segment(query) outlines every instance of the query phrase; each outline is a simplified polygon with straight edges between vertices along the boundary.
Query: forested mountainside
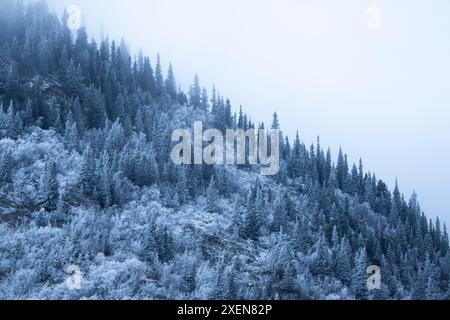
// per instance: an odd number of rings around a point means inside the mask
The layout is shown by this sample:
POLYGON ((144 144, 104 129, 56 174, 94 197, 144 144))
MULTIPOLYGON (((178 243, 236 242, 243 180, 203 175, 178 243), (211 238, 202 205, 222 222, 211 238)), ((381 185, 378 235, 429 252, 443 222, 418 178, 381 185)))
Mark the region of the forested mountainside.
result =
MULTIPOLYGON (((103 39, 101 44, 89 39, 83 27, 74 35, 66 26, 67 15, 61 18, 50 13, 44 1, 25 6, 13 0, 0 0, 0 230, 0 298, 5 299, 445 299, 449 297, 450 254, 447 228, 438 221, 429 221, 420 208, 415 194, 407 201, 397 187, 391 192, 385 183, 363 169, 362 162, 351 166, 342 150, 334 164, 330 150, 326 151, 319 144, 307 147, 298 136, 292 141, 281 136, 281 170, 275 177, 260 176, 257 166, 175 166, 170 159, 171 134, 174 129, 191 127, 196 120, 211 128, 256 128, 265 125, 252 123, 245 113, 233 114, 231 103, 215 91, 202 90, 197 76, 187 94, 178 88, 172 67, 167 72, 162 70, 159 57, 154 61, 143 55, 133 56, 125 44, 103 39), (382 282, 381 290, 368 290, 366 268, 371 265, 381 266, 382 282), (74 290, 67 285, 67 269, 72 264, 81 270, 81 287, 74 290)), ((275 113, 272 128, 280 127, 275 113)))

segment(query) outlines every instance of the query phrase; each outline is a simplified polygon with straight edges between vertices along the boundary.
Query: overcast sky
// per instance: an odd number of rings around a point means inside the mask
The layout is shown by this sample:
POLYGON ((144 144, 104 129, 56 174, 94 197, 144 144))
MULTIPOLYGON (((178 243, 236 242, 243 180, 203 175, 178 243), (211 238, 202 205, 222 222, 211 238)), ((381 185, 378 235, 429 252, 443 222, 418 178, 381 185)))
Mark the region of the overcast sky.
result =
POLYGON ((284 131, 292 137, 298 128, 303 140, 309 144, 320 134, 323 146, 330 146, 335 155, 341 145, 354 162, 362 156, 367 170, 373 171, 392 186, 397 177, 401 188, 407 198, 416 189, 423 208, 430 217, 441 216, 450 224, 450 83, 450 40, 450 2, 446 0, 372 0, 219 0, 49 0, 59 15, 67 5, 76 4, 82 9, 84 23, 90 34, 98 37, 102 26, 111 39, 126 38, 133 52, 141 49, 153 58, 160 52, 164 65, 173 62, 178 81, 184 90, 189 86, 195 73, 199 74, 202 84, 210 88, 214 83, 222 94, 230 98, 236 110, 241 103, 255 121, 270 121, 272 112, 277 111, 284 131))

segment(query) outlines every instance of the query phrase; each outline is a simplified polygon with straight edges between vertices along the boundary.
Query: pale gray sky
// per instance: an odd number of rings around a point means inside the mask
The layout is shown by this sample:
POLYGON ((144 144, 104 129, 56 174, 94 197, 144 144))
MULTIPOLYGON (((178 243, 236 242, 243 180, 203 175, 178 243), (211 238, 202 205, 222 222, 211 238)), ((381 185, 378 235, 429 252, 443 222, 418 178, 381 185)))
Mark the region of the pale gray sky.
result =
POLYGON ((312 143, 319 134, 324 146, 330 146, 335 155, 341 144, 352 160, 364 159, 366 169, 373 171, 392 186, 397 176, 401 188, 407 198, 415 188, 426 214, 431 217, 438 215, 450 223, 450 104, 450 40, 450 2, 446 0, 342 0, 129 0, 49 0, 50 4, 60 14, 64 7, 73 4, 80 6, 88 31, 98 37, 102 25, 112 39, 126 38, 133 52, 140 50, 154 58, 159 50, 164 64, 173 63, 178 81, 185 90, 197 72, 208 89, 215 83, 223 94, 229 97, 236 108, 241 104, 255 121, 270 121, 273 111, 278 111, 283 130, 292 137, 298 128, 305 142, 312 143), (372 7, 382 9, 378 24, 372 13, 372 7))

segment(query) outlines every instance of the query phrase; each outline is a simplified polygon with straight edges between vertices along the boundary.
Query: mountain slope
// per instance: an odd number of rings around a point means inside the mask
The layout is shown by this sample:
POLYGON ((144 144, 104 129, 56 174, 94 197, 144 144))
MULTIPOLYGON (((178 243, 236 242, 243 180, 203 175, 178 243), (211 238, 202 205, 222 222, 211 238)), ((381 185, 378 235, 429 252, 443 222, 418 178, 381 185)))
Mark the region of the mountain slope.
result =
MULTIPOLYGON (((298 137, 292 142, 281 137, 281 170, 275 177, 262 177, 254 166, 175 166, 169 159, 172 131, 178 128, 190 128, 195 121, 203 121, 205 128, 254 128, 263 126, 253 124, 243 112, 232 114, 231 102, 213 92, 210 99, 196 77, 188 94, 178 90, 172 68, 164 78, 158 56, 154 69, 148 57, 132 58, 125 45, 104 41, 99 45, 89 40, 83 28, 74 36, 56 16, 50 14, 44 2, 32 4, 26 8, 14 1, 0 0, 0 93, 2 104, 0 117, 0 298, 9 299, 402 299, 441 299, 449 297, 450 259, 447 230, 440 223, 427 220, 414 195, 407 202, 397 187, 392 193, 383 181, 364 171, 361 163, 350 168, 345 154, 341 151, 334 165, 330 151, 325 152, 319 144, 307 148, 298 137), (382 285, 380 290, 367 290, 366 268, 370 265, 381 266, 382 285), (77 266, 82 272, 80 289, 72 290, 67 285, 69 265, 77 266)), ((272 127, 280 127, 275 114, 272 127)))

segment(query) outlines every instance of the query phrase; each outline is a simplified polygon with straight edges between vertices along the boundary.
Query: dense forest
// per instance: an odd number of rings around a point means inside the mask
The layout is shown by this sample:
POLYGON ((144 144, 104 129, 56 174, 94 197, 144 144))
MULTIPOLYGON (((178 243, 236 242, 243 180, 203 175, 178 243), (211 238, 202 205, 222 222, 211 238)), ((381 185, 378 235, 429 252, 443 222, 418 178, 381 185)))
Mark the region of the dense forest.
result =
POLYGON ((446 299, 450 297, 450 252, 446 226, 425 217, 414 194, 406 200, 397 186, 393 191, 373 173, 365 171, 362 161, 351 165, 342 149, 335 160, 330 150, 324 150, 319 141, 310 146, 304 145, 299 134, 292 140, 280 135, 281 167, 276 177, 261 176, 257 166, 244 165, 228 166, 186 165, 177 167, 170 161, 171 135, 174 129, 191 127, 195 121, 202 121, 205 126, 218 129, 281 128, 275 113, 270 126, 252 122, 240 107, 239 113, 219 91, 203 89, 197 76, 186 93, 177 86, 173 68, 163 71, 159 55, 154 61, 142 54, 135 55, 130 52, 125 41, 117 42, 102 38, 99 44, 82 28, 75 34, 66 27, 67 14, 59 18, 50 12, 45 2, 33 2, 25 7, 20 1, 0 0, 0 299, 446 299), (382 276, 381 290, 368 290, 366 268, 371 265, 380 265, 382 276), (77 265, 82 272, 81 287, 73 291, 66 285, 69 265, 77 265))

